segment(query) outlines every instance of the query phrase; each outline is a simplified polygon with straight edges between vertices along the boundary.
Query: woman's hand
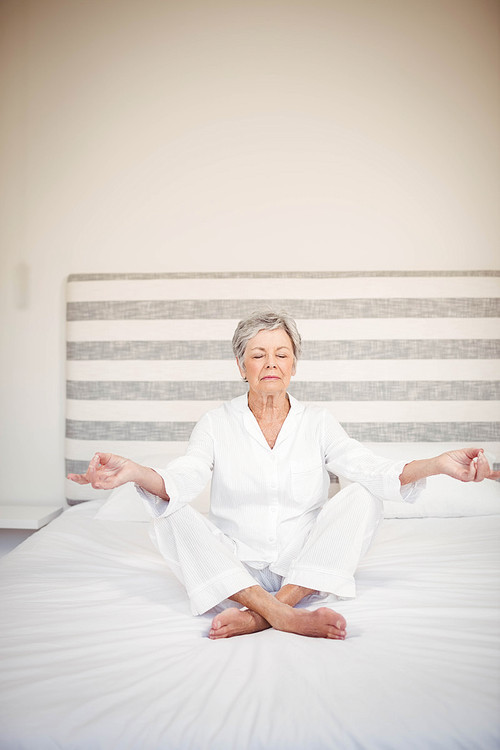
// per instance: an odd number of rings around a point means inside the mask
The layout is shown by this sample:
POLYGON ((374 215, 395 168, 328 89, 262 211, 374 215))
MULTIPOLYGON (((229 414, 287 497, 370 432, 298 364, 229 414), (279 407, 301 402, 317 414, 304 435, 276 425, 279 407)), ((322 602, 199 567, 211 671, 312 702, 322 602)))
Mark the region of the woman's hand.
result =
POLYGON ((109 453, 96 453, 90 462, 85 474, 68 474, 68 479, 82 485, 89 484, 95 489, 103 489, 107 490, 115 488, 131 481, 136 481, 140 474, 140 466, 129 459, 109 453))
POLYGON ((500 471, 492 471, 482 449, 476 448, 466 448, 444 453, 429 459, 417 460, 410 462, 404 466, 403 471, 400 476, 401 485, 409 484, 423 478, 440 474, 444 474, 464 482, 479 482, 485 479, 490 479, 494 480, 500 478, 500 471))
POLYGON ((165 489, 164 479, 154 470, 117 455, 106 453, 96 453, 90 462, 85 474, 68 474, 67 478, 81 485, 90 484, 95 489, 111 490, 128 482, 133 482, 152 494, 168 502, 170 498, 165 489))
POLYGON ((483 449, 471 448, 467 448, 458 450, 446 452, 438 457, 438 465, 441 473, 445 474, 464 482, 479 482, 485 479, 490 479, 494 480, 500 478, 500 471, 492 471, 483 449))

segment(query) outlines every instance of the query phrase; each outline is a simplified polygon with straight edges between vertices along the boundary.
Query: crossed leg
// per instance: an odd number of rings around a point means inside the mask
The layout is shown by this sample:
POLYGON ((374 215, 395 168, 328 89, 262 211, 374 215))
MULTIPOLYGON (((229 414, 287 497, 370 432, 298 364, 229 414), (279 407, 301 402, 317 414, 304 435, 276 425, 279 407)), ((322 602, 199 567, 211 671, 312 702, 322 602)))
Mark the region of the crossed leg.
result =
POLYGON ((230 608, 217 615, 213 620, 209 636, 212 640, 255 632, 271 627, 280 630, 309 636, 344 640, 346 631, 346 622, 342 615, 326 607, 314 611, 295 609, 295 605, 307 595, 316 590, 326 591, 348 599, 355 595, 354 571, 367 548, 382 516, 380 501, 359 485, 352 484, 323 506, 303 547, 298 550, 284 550, 278 564, 288 581, 275 596, 260 587, 234 553, 234 543, 213 524, 186 505, 171 514, 155 519, 155 530, 158 547, 173 571, 185 586, 190 600, 193 614, 202 614, 226 598, 231 599, 247 609, 230 608))
POLYGON ((323 607, 314 611, 294 608, 297 603, 317 589, 310 588, 312 579, 316 588, 351 597, 354 593, 354 578, 345 575, 354 571, 359 560, 365 552, 382 517, 381 502, 359 485, 353 484, 339 494, 334 503, 327 503, 321 511, 304 547, 288 569, 288 575, 301 583, 285 584, 274 597, 258 585, 247 587, 228 597, 248 609, 228 608, 214 618, 209 635, 211 639, 224 638, 254 632, 271 627, 280 630, 309 636, 344 640, 346 633, 346 622, 343 616, 331 609, 323 607), (318 560, 329 570, 326 574, 317 573, 318 560), (336 569, 341 575, 334 581, 336 569))
POLYGON ((228 608, 214 618, 209 635, 212 640, 257 632, 272 627, 276 629, 308 636, 344 640, 346 633, 346 622, 342 615, 329 608, 323 607, 315 611, 295 609, 295 605, 307 595, 311 594, 314 590, 292 584, 285 584, 275 596, 266 591, 258 585, 249 587, 232 595, 231 599, 243 605, 248 609, 228 608))

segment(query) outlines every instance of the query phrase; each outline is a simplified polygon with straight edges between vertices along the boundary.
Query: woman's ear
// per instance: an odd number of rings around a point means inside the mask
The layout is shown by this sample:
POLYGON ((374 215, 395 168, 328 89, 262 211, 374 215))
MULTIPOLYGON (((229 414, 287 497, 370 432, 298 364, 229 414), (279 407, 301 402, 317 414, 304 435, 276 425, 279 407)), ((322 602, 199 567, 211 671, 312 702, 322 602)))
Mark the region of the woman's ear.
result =
POLYGON ((236 358, 236 362, 240 373, 242 378, 245 380, 246 380, 246 375, 244 367, 240 364, 240 362, 238 358, 236 358))

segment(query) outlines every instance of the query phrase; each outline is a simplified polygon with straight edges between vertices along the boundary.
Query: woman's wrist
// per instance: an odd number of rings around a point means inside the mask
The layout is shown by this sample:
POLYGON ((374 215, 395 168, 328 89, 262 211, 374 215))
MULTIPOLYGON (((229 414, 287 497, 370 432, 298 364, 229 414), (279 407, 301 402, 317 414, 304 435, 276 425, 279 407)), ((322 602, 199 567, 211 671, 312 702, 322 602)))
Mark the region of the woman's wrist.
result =
POLYGON ((412 461, 405 465, 399 478, 402 486, 408 484, 412 483, 424 478, 442 473, 441 469, 440 460, 441 456, 436 456, 431 458, 412 461))
POLYGON ((145 476, 143 470, 146 468, 130 459, 127 459, 126 470, 127 481, 132 482, 138 484, 142 486, 141 482, 145 476))
POLYGON ((165 500, 169 500, 169 497, 166 492, 163 478, 153 469, 139 464, 135 464, 134 471, 134 477, 133 481, 140 487, 148 492, 165 500))

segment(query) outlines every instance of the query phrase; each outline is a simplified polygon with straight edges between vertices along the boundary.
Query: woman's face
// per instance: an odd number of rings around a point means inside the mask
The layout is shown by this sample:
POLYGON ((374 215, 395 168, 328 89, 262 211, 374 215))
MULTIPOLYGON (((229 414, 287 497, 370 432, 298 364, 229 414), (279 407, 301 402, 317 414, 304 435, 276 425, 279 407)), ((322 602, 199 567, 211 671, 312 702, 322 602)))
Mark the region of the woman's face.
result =
POLYGON ((250 390, 269 395, 285 391, 288 387, 291 377, 295 372, 293 349, 292 341, 284 329, 280 328, 273 330, 260 330, 256 336, 249 340, 245 351, 243 363, 237 361, 242 376, 248 380, 250 390))

